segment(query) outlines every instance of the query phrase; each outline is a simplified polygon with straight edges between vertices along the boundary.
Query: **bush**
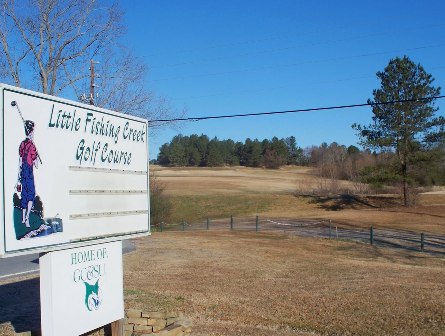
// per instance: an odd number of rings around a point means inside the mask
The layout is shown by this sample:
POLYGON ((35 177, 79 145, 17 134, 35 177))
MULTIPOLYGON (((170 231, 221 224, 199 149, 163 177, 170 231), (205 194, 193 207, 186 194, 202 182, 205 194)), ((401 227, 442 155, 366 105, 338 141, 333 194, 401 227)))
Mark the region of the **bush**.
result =
POLYGON ((158 180, 154 173, 155 172, 150 172, 150 218, 151 226, 156 228, 159 227, 161 222, 169 222, 170 220, 172 209, 172 204, 170 198, 164 194, 165 185, 158 180))

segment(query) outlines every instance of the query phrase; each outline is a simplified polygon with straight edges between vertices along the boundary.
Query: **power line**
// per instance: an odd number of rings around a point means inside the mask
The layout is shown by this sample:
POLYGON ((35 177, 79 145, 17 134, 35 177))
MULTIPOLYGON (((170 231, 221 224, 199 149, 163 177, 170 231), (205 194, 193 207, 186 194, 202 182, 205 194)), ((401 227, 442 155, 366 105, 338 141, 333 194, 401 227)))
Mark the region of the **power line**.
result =
POLYGON ((436 99, 440 99, 445 98, 445 94, 440 96, 436 96, 423 98, 400 100, 394 100, 386 102, 374 103, 366 103, 346 105, 323 107, 312 108, 270 112, 250 113, 243 114, 223 115, 217 116, 195 117, 165 119, 149 120, 149 123, 162 122, 187 121, 199 121, 203 120, 231 118, 246 117, 269 115, 284 114, 292 113, 309 112, 352 108, 368 106, 388 105, 400 103, 418 102, 436 99))

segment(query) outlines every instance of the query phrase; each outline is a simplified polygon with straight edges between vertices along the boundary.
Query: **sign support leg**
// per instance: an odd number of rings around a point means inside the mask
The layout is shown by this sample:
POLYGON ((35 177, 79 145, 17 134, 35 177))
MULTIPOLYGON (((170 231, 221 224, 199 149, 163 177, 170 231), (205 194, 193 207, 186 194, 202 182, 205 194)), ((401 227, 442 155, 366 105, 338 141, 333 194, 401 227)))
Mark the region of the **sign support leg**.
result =
POLYGON ((124 323, 124 319, 120 319, 111 323, 111 335, 114 336, 122 336, 124 335, 123 330, 124 323))

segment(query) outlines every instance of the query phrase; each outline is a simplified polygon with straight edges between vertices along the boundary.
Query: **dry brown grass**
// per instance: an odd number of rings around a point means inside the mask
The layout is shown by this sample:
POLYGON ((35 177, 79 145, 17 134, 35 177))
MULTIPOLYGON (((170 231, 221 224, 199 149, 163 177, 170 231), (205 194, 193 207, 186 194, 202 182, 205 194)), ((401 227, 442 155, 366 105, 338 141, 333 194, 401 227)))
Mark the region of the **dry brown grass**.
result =
MULTIPOLYGON (((271 233, 208 231, 154 233, 151 237, 137 239, 137 251, 124 256, 124 289, 126 306, 146 310, 179 310, 194 321, 194 335, 256 335, 445 335, 445 258, 399 249, 389 249, 358 243, 297 237, 271 233)), ((445 234, 445 195, 441 192, 423 194, 419 206, 408 209, 398 206, 396 198, 386 195, 361 197, 357 200, 334 195, 319 197, 294 195, 294 190, 322 184, 307 168, 289 168, 271 171, 260 169, 238 168, 204 169, 157 169, 157 175, 165 183, 179 213, 193 217, 240 215, 255 215, 277 217, 330 219, 354 225, 405 229, 445 234)), ((8 325, 0 326, 0 335, 8 335, 8 325)), ((348 187, 348 183, 341 182, 342 188, 348 187)))
MULTIPOLYGON (((188 232, 156 232, 150 237, 141 238, 136 241, 137 250, 124 256, 124 289, 126 306, 147 311, 171 310, 180 311, 194 322, 193 332, 195 336, 228 335, 260 336, 273 335, 291 336, 315 335, 445 335, 445 259, 417 252, 373 247, 358 243, 297 237, 273 233, 216 231, 188 232)), ((0 336, 13 336, 10 324, 0 325, 0 336)), ((17 314, 26 320, 20 307, 31 303, 25 302, 17 306, 17 314)), ((1 282, 12 284, 13 280, 1 282)))
POLYGON ((288 167, 276 170, 240 167, 210 168, 169 168, 153 167, 154 172, 166 186, 166 193, 171 196, 174 206, 173 222, 183 220, 191 222, 201 220, 206 217, 215 218, 233 215, 250 216, 259 215, 268 217, 326 219, 361 227, 400 229, 439 234, 445 234, 445 192, 440 190, 432 193, 420 194, 418 206, 410 208, 401 207, 400 199, 393 195, 363 195, 353 199, 340 196, 346 190, 353 192, 359 188, 355 184, 344 181, 332 181, 316 177, 312 169, 303 167, 288 167), (313 193, 333 186, 336 192, 328 196, 316 197, 313 193))
POLYGON ((125 257, 125 289, 127 306, 150 310, 161 308, 167 310, 179 310, 194 321, 194 335, 418 335, 445 335, 445 260, 418 253, 372 247, 364 244, 294 237, 268 233, 216 232, 171 232, 154 234, 137 242, 138 250, 125 257))
MULTIPOLYGON (((295 192, 297 186, 316 187, 325 180, 315 178, 311 168, 301 167, 287 167, 280 169, 274 170, 258 168, 236 167, 206 168, 165 168, 156 166, 150 168, 158 176, 160 180, 166 184, 166 193, 172 195, 210 195, 221 194, 230 195, 242 193, 290 193, 295 192)), ((340 182, 344 185, 350 185, 346 182, 340 182)))

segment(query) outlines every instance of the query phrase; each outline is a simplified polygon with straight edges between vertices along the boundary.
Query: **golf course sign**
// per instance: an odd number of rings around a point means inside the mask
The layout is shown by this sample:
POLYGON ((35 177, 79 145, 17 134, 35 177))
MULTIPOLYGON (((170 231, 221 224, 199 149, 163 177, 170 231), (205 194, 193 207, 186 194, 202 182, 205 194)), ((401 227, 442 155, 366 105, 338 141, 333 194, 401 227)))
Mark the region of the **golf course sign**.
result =
POLYGON ((2 173, 1 188, 0 256, 4 256, 43 251, 48 251, 129 238, 136 235, 145 235, 149 233, 148 152, 148 124, 146 120, 80 103, 0 84, 0 112, 2 146, 0 147, 3 163, 0 169, 2 173))

